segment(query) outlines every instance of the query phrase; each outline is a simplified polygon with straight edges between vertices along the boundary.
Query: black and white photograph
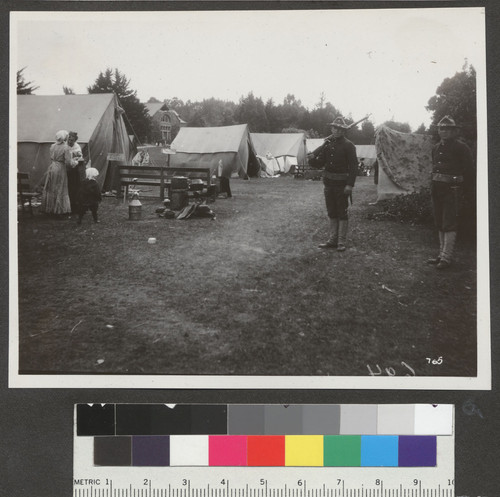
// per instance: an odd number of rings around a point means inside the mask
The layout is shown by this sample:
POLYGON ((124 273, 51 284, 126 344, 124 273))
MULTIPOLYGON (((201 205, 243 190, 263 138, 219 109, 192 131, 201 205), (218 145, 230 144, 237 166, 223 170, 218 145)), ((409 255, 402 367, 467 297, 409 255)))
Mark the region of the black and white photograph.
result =
POLYGON ((10 147, 9 151, 10 271, 9 386, 14 387, 275 388, 489 389, 491 384, 485 9, 481 7, 438 8, 154 11, 14 11, 10 13, 10 147))

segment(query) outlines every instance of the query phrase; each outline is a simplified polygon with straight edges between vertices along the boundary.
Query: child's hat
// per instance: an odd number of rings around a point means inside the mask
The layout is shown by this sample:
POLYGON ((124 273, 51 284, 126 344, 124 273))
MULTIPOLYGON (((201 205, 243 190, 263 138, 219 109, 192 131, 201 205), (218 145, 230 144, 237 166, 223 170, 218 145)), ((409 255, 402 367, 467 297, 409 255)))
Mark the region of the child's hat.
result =
POLYGON ((99 171, 95 168, 91 167, 86 169, 86 178, 89 179, 94 179, 99 176, 99 171))

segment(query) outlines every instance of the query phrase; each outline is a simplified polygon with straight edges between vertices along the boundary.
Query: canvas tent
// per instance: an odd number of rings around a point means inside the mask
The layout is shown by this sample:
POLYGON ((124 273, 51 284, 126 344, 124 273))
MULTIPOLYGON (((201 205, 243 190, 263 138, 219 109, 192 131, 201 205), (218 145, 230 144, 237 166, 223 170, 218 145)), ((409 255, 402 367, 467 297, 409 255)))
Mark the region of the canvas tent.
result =
POLYGON ((307 153, 311 153, 319 147, 324 143, 324 138, 317 138, 309 139, 310 138, 306 139, 306 151, 307 153))
POLYGON ((433 145, 432 136, 397 132, 383 125, 377 128, 375 138, 375 145, 377 153, 378 171, 378 183, 377 188, 378 200, 390 198, 396 195, 418 191, 423 187, 430 187, 430 177, 432 166, 432 158, 431 154, 433 145))
POLYGON ((61 95, 55 96, 17 95, 17 167, 19 172, 29 172, 33 189, 39 186, 50 163, 49 149, 55 138, 55 133, 62 129, 76 131, 78 135, 78 142, 82 148, 85 157, 90 156, 92 166, 99 170, 100 174, 98 178, 101 188, 106 182, 108 187, 114 180, 114 165, 130 163, 133 151, 123 118, 124 111, 120 108, 117 97, 113 94, 89 94, 87 95, 61 95), (123 160, 110 161, 110 157, 123 160), (107 154, 120 154, 111 157, 107 154))
POLYGON ((251 137, 258 157, 263 167, 261 169, 262 174, 266 176, 273 176, 279 173, 287 173, 292 166, 299 164, 305 164, 306 160, 306 152, 305 135, 302 133, 251 133, 251 137))
POLYGON ((243 178, 257 175, 259 166, 251 139, 247 124, 230 126, 194 128, 190 127, 181 128, 178 134, 170 146, 176 153, 170 156, 170 166, 179 169, 183 167, 198 168, 210 168, 215 175, 218 169, 219 161, 222 161, 222 176, 238 175, 243 178))
MULTIPOLYGON (((376 149, 375 145, 355 145, 357 154, 358 160, 363 158, 365 163, 370 166, 375 162, 376 158, 376 149)), ((307 153, 311 153, 319 147, 324 143, 324 138, 316 138, 312 139, 306 139, 306 147, 307 153)))
POLYGON ((370 167, 374 164, 376 158, 376 150, 375 145, 355 145, 357 154, 358 160, 364 159, 364 164, 370 167))

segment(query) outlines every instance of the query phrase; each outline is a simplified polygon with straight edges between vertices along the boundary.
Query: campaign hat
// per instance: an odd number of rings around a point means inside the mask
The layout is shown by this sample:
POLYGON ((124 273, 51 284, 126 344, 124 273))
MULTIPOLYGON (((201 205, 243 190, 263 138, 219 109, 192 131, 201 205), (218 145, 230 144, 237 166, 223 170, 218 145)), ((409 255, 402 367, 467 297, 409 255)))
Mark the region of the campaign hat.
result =
POLYGON ((453 118, 448 115, 445 115, 439 122, 437 126, 440 128, 459 128, 459 127, 455 122, 453 118))
POLYGON ((338 116, 330 123, 328 123, 329 125, 339 129, 347 130, 349 127, 346 123, 342 116, 338 116))

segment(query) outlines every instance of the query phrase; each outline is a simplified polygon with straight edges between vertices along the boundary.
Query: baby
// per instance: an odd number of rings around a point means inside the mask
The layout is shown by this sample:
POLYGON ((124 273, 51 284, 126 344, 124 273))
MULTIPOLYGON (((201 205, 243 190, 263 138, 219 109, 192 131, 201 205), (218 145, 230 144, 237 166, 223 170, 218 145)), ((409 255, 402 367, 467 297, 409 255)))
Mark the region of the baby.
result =
POLYGON ((78 201, 78 219, 77 223, 81 224, 83 216, 87 210, 91 211, 95 223, 99 223, 97 213, 98 209, 98 205, 102 198, 100 188, 96 180, 99 174, 98 169, 90 167, 86 169, 86 179, 82 181, 79 192, 78 201))

